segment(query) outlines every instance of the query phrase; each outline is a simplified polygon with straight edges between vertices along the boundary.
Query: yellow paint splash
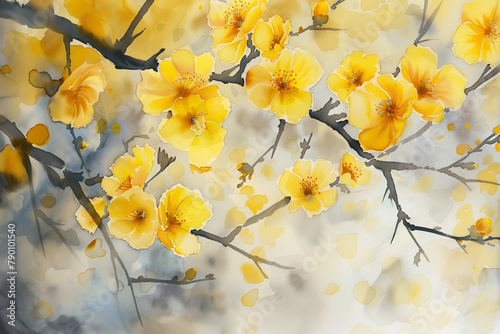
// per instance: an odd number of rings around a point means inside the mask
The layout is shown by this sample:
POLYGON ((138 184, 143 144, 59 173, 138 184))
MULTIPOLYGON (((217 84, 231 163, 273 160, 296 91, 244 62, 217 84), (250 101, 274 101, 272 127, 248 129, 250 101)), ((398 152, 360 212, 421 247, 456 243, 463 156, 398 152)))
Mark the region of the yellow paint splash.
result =
POLYGON ((327 295, 332 295, 336 293, 340 290, 340 287, 335 283, 330 283, 325 289, 324 294, 327 295))
POLYGON ((246 198, 250 198, 254 193, 254 188, 252 186, 246 185, 241 188, 239 192, 240 195, 244 195, 248 197, 246 198))
MULTIPOLYGON (((153 287, 155 283, 151 282, 141 282, 139 288, 141 293, 149 293, 149 292, 153 287)), ((145 277, 147 278, 151 278, 155 279, 158 278, 157 273, 149 268, 147 268, 145 272, 145 277)))
POLYGON ((466 199, 467 195, 467 190, 462 185, 458 185, 460 186, 455 187, 452 192, 452 197, 455 202, 461 202, 466 199))
POLYGON ((245 205, 246 206, 252 211, 254 215, 257 214, 257 211, 262 210, 263 206, 267 203, 268 203, 268 197, 265 195, 255 195, 250 198, 247 201, 245 205))
POLYGON ((392 280, 396 280, 399 276, 401 272, 401 260, 395 257, 387 257, 384 261, 382 265, 382 272, 388 275, 392 280))
POLYGON ((225 199, 224 189, 222 187, 219 183, 215 182, 211 184, 208 189, 208 195, 211 199, 219 201, 224 201, 225 199))
POLYGON ((41 200, 42 207, 43 206, 47 208, 51 208, 55 206, 56 202, 56 200, 54 196, 50 195, 45 195, 41 200))
POLYGON ((235 164, 240 163, 244 160, 246 153, 246 151, 241 149, 236 149, 229 153, 229 158, 231 162, 235 164))
POLYGON ((250 284, 258 284, 262 282, 265 278, 255 264, 246 263, 242 265, 241 270, 243 274, 244 281, 250 284))
POLYGON ((78 277, 78 283, 83 286, 87 285, 88 283, 94 279, 96 275, 95 274, 96 269, 94 268, 90 268, 85 271, 79 274, 78 277))
POLYGON ((169 175, 173 178, 176 183, 178 183, 185 173, 185 170, 183 164, 179 161, 175 161, 177 162, 174 162, 169 166, 167 170, 169 175))
POLYGON ((42 320, 46 319, 54 315, 53 310, 49 302, 44 300, 40 300, 34 307, 30 313, 30 316, 35 319, 42 320))
POLYGON ((249 245, 253 245, 254 243, 254 233, 249 230, 248 228, 244 228, 240 233, 240 238, 242 242, 249 245))
POLYGON ((357 252, 357 242, 358 234, 356 233, 348 233, 346 234, 342 234, 338 236, 336 242, 336 246, 337 250, 340 255, 341 256, 347 259, 351 259, 354 258, 357 252))
POLYGON ((376 295, 376 289, 371 287, 368 283, 367 281, 361 281, 357 283, 356 283, 353 290, 353 294, 355 299, 360 303, 366 305, 370 304, 374 299, 376 295))
POLYGON ((98 257, 103 257, 106 255, 106 251, 102 248, 102 239, 98 238, 96 238, 86 247, 85 251, 85 255, 90 258, 92 259, 98 257))
POLYGON ((467 144, 460 144, 456 146, 456 151, 458 155, 463 155, 467 152, 472 150, 471 146, 467 144))
POLYGON ((285 231, 285 227, 279 228, 274 225, 264 222, 260 224, 258 231, 259 240, 260 240, 262 244, 267 246, 271 248, 274 247, 275 244, 279 236, 285 231))
POLYGON ((237 209, 237 207, 234 207, 227 211, 226 215, 225 226, 229 228, 234 228, 240 225, 244 224, 245 220, 246 222, 246 217, 244 213, 237 209))
POLYGON ((433 175, 429 174, 428 174, 421 176, 418 181, 413 184, 412 188, 411 188, 413 192, 422 192, 426 193, 430 191, 432 188, 434 184, 434 179, 433 175))
POLYGON ((27 132, 26 137, 28 141, 29 142, 34 145, 39 147, 43 146, 48 143, 48 142, 50 138, 50 134, 48 129, 46 125, 42 124, 38 124, 34 126, 27 132))
POLYGON ((253 289, 241 297, 241 301, 244 306, 249 307, 253 307, 257 301, 258 300, 259 290, 257 289, 253 289))

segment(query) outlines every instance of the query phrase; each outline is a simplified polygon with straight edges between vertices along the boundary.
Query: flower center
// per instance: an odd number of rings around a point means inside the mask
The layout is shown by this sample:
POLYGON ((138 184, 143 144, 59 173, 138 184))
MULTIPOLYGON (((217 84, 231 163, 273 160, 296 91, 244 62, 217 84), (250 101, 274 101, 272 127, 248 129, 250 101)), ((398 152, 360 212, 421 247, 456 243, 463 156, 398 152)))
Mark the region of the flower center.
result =
POLYGON ((280 44, 281 36, 275 34, 274 33, 273 38, 269 43, 269 51, 273 51, 276 44, 280 44))
POLYGON ((393 117, 397 116, 396 113, 396 107, 391 99, 383 99, 376 107, 376 112, 382 117, 390 116, 393 117))
POLYGON ((74 93, 74 100, 77 101, 80 97, 82 93, 82 86, 80 86, 74 93))
POLYGON ((485 29, 484 33, 487 38, 490 42, 491 43, 497 43, 500 37, 500 28, 497 26, 495 21, 493 21, 490 26, 485 29))
POLYGON ((127 216, 126 220, 135 221, 136 223, 140 223, 146 216, 146 212, 140 208, 135 209, 137 210, 131 212, 129 216, 127 216))
POLYGON ((306 197, 306 199, 311 203, 315 194, 319 193, 319 187, 316 183, 318 178, 314 178, 314 179, 310 176, 306 177, 308 178, 302 180, 301 187, 300 191, 301 190, 306 197))
POLYGON ((249 2, 240 0, 237 0, 232 6, 225 11, 225 18, 226 28, 229 29, 236 27, 238 31, 244 21, 244 12, 247 8, 249 6, 249 2))
POLYGON ((357 180, 361 175, 361 170, 351 163, 343 163, 343 172, 351 175, 351 179, 355 182, 357 182, 357 180))
POLYGON ((361 86, 362 83, 361 80, 362 73, 359 71, 355 72, 352 72, 352 75, 347 79, 349 82, 350 83, 357 86, 361 86))
POLYGON ((191 118, 191 129, 194 133, 196 135, 201 135, 206 129, 206 127, 205 114, 202 112, 191 118))
POLYGON ((432 84, 429 79, 425 82, 424 83, 421 79, 420 82, 418 89, 417 88, 418 98, 420 99, 428 97, 433 98, 431 97, 435 97, 436 93, 437 92, 433 92, 433 91, 435 84, 432 84))
POLYGON ((180 226, 184 221, 185 223, 185 219, 180 219, 183 212, 176 209, 173 213, 166 212, 167 222, 167 224, 170 225, 180 226))
POLYGON ((178 78, 173 81, 174 88, 178 93, 181 97, 188 96, 193 91, 201 88, 205 81, 199 74, 191 72, 186 72, 180 74, 178 78))
POLYGON ((132 182, 131 177, 129 174, 120 185, 117 190, 120 190, 124 191, 128 190, 132 188, 132 182))
POLYGON ((294 88, 297 83, 297 78, 296 80, 297 74, 292 70, 285 70, 279 69, 273 73, 273 77, 271 80, 273 86, 279 91, 288 91, 294 88))

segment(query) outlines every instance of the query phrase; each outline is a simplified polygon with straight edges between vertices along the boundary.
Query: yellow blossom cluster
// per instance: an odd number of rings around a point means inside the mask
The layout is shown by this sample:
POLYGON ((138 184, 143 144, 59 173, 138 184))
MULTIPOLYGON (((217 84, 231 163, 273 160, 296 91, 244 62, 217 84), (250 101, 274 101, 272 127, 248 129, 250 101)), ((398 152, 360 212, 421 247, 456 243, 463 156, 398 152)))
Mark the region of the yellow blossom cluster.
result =
MULTIPOLYGON (((157 237, 162 244, 181 256, 197 253, 200 248, 196 237, 190 233, 191 229, 197 229, 203 227, 212 215, 211 206, 203 201, 201 194, 197 191, 193 191, 180 185, 176 185, 162 195, 158 205, 155 197, 144 190, 147 178, 152 170, 155 152, 149 145, 143 147, 136 146, 132 150, 133 156, 126 154, 118 158, 110 168, 112 176, 104 177, 101 184, 103 189, 110 198, 109 203, 105 197, 99 197, 91 199, 92 204, 99 215, 103 218, 106 208, 109 215, 109 221, 107 226, 111 235, 117 238, 125 240, 130 246, 136 249, 144 249, 150 247, 157 237)), ((81 207, 76 213, 77 220, 84 229, 92 233, 99 227, 85 208, 81 207)))
POLYGON ((377 75, 378 69, 378 57, 374 55, 366 55, 360 51, 349 54, 333 74, 329 76, 327 80, 328 85, 332 92, 336 93, 341 101, 348 103, 349 111, 348 117, 350 124, 361 130, 358 136, 359 141, 364 149, 381 151, 397 143, 405 127, 406 121, 414 109, 423 120, 438 123, 443 120, 445 108, 454 109, 459 108, 465 97, 464 91, 466 80, 465 76, 453 65, 446 65, 438 70, 437 63, 437 56, 431 49, 412 45, 408 47, 400 62, 401 72, 396 78, 390 75, 377 75))
POLYGON ((329 162, 323 159, 319 159, 314 162, 310 160, 298 160, 291 169, 287 169, 280 177, 278 181, 278 186, 283 195, 291 197, 290 207, 290 211, 294 212, 301 206, 309 218, 326 210, 337 202, 337 190, 334 188, 339 182, 354 188, 358 185, 365 185, 369 182, 371 174, 370 170, 364 168, 364 162, 358 162, 352 154, 346 152, 341 159, 339 167, 339 176, 334 172, 333 165, 329 162))

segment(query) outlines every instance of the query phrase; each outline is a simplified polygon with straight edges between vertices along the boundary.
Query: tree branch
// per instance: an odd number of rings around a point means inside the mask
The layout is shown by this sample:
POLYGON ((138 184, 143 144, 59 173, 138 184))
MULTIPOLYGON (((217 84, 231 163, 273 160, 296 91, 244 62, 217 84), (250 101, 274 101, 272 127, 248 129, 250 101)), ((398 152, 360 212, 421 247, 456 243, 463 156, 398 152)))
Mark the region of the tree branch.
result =
POLYGON ((68 38, 74 39, 91 46, 99 52, 105 58, 114 63, 117 69, 140 70, 152 69, 157 71, 158 63, 157 58, 159 54, 163 52, 163 48, 146 60, 138 59, 124 54, 124 51, 109 45, 103 40, 101 40, 80 26, 76 25, 67 19, 49 12, 39 10, 29 4, 25 5, 21 5, 16 2, 8 2, 4 0, 0 2, 0 18, 9 19, 33 29, 49 29, 64 36, 69 36, 68 38))
POLYGON ((220 73, 213 72, 208 81, 219 81, 225 84, 233 83, 238 85, 243 86, 245 81, 242 76, 247 66, 253 59, 257 58, 260 54, 259 50, 253 45, 250 34, 247 41, 247 46, 250 50, 249 54, 243 56, 238 64, 231 68, 220 73), (237 68, 238 70, 235 74, 231 75, 237 68))
POLYGON ((115 43, 114 47, 119 50, 121 50, 124 54, 128 47, 136 38, 142 34, 144 30, 134 35, 133 34, 137 26, 148 11, 151 6, 156 0, 146 0, 129 26, 123 37, 115 43))

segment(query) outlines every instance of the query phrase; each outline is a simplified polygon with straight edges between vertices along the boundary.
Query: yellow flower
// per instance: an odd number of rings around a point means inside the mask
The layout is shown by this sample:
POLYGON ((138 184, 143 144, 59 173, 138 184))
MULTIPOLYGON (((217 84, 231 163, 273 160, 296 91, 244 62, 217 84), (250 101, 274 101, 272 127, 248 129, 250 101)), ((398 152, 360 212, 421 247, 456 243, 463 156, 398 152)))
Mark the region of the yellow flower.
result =
POLYGON ((323 74, 323 69, 314 56, 307 52, 297 49, 293 51, 284 49, 278 59, 274 62, 267 60, 262 60, 260 64, 251 68, 248 72, 246 78, 246 87, 250 102, 258 108, 265 110, 270 110, 277 114, 278 118, 282 118, 291 123, 297 124, 304 117, 308 114, 309 109, 312 105, 312 96, 308 90, 319 81, 323 74))
POLYGON ((349 97, 349 111, 348 120, 355 127, 362 130, 358 136, 359 141, 364 149, 368 149, 381 151, 392 145, 396 144, 405 126, 406 120, 411 113, 413 101, 417 99, 417 93, 414 87, 407 81, 401 78, 394 79, 391 75, 382 75, 360 87, 349 97))
POLYGON ((477 0, 467 3, 463 8, 461 24, 456 31, 453 39, 455 55, 463 59, 469 63, 484 61, 490 64, 494 67, 500 64, 500 12, 498 9, 499 0, 477 0))
POLYGON ((491 234, 493 228, 492 227, 493 224, 491 219, 489 218, 479 218, 474 224, 475 229, 478 234, 484 237, 489 236, 487 235, 491 234))
POLYGON ((53 121, 58 121, 76 128, 86 127, 92 121, 94 112, 93 105, 99 100, 99 93, 103 91, 106 85, 106 80, 101 71, 104 65, 103 61, 93 64, 84 63, 73 71, 64 81, 57 92, 52 98, 48 106, 50 115, 53 121))
POLYGON ((163 195, 158 208, 158 217, 160 224, 157 234, 159 240, 168 248, 172 250, 178 255, 183 256, 198 253, 200 248, 197 237, 191 234, 189 230, 202 228, 206 222, 212 215, 211 205, 204 202, 198 191, 192 191, 182 186, 178 185, 169 190, 163 195))
POLYGON ((292 169, 286 170, 281 176, 278 182, 278 186, 281 192, 287 196, 291 196, 290 211, 295 212, 300 206, 304 209, 308 217, 319 214, 335 204, 337 200, 337 194, 336 190, 330 188, 330 184, 335 181, 336 177, 332 164, 322 159, 320 159, 313 163, 311 160, 300 160, 295 163, 292 169))
MULTIPOLYGON (((83 229, 84 229, 93 234, 98 227, 97 224, 88 212, 82 205, 75 214, 77 220, 83 229)), ((103 217, 107 203, 105 197, 97 197, 90 200, 96 211, 101 217, 103 217)))
POLYGON ((229 111, 229 101, 225 98, 219 96, 208 99, 204 101, 198 96, 191 96, 187 98, 178 100, 174 103, 172 110, 172 117, 163 119, 158 128, 158 135, 164 141, 173 145, 176 149, 188 151, 188 156, 190 163, 199 166, 207 166, 213 159, 217 158, 223 147, 223 141, 226 131, 220 124, 226 117, 229 111))
POLYGON ((365 82, 370 81, 375 75, 378 69, 379 60, 377 55, 365 55, 365 53, 361 51, 356 51, 348 55, 341 63, 336 72, 331 74, 327 79, 328 86, 332 92, 336 93, 340 100, 345 103, 350 95, 354 90, 365 82))
POLYGON ((262 52, 262 56, 269 58, 273 61, 276 59, 287 43, 289 34, 291 32, 292 28, 290 21, 288 20, 284 23, 282 18, 278 15, 271 17, 268 22, 259 21, 256 26, 252 36, 252 40, 255 46, 262 52))
POLYGON ((415 111, 421 114, 421 118, 427 121, 441 122, 444 117, 443 111, 445 107, 454 109, 459 107, 465 98, 464 90, 467 79, 459 70, 452 65, 445 65, 441 69, 437 70, 437 56, 431 49, 412 45, 408 47, 404 56, 401 60, 401 69, 403 77, 412 83, 417 90, 418 100, 414 102, 413 107, 415 111))
POLYGON ((346 185, 350 185, 351 187, 355 188, 356 185, 365 185, 369 182, 371 174, 371 170, 363 168, 365 164, 362 162, 358 162, 354 156, 349 153, 345 153, 342 158, 339 168, 340 182, 346 185))
POLYGON ((118 196, 122 194, 133 187, 143 187, 147 177, 152 170, 155 150, 147 145, 143 148, 137 146, 132 149, 133 157, 128 154, 126 154, 116 159, 114 164, 110 168, 113 174, 113 177, 104 177, 101 184, 102 189, 106 192, 108 196, 118 196))
POLYGON ((210 0, 210 9, 208 15, 208 23, 213 29, 211 35, 213 39, 213 49, 218 55, 220 59, 226 62, 238 62, 241 58, 246 50, 247 38, 247 34, 252 31, 265 10, 266 4, 266 0, 229 0, 229 3, 225 3, 215 0, 210 0))
POLYGON ((330 6, 327 1, 319 1, 313 5, 312 8, 312 15, 314 24, 321 26, 322 24, 326 24, 328 21, 329 17, 328 15, 330 10, 330 6))
POLYGON ((28 183, 28 176, 22 160, 22 156, 17 149, 12 149, 10 145, 6 145, 2 151, 0 151, 0 184, 1 188, 5 187, 5 189, 9 190, 13 190, 22 185, 28 183))
POLYGON ((118 197, 115 198, 110 202, 108 211, 110 219, 108 226, 110 234, 117 238, 127 241, 132 248, 137 249, 142 249, 150 247, 154 242, 159 225, 155 199, 151 194, 145 193, 140 187, 133 187, 118 197))
POLYGON ((213 71, 214 59, 209 53, 205 53, 197 57, 188 49, 180 49, 172 53, 170 58, 165 59, 159 63, 158 73, 152 70, 141 72, 142 79, 139 83, 137 89, 137 94, 143 106, 143 112, 150 114, 158 114, 168 111, 172 106, 175 100, 179 98, 185 98, 191 95, 200 95, 204 100, 219 95, 217 87, 209 84, 209 78, 213 71))

